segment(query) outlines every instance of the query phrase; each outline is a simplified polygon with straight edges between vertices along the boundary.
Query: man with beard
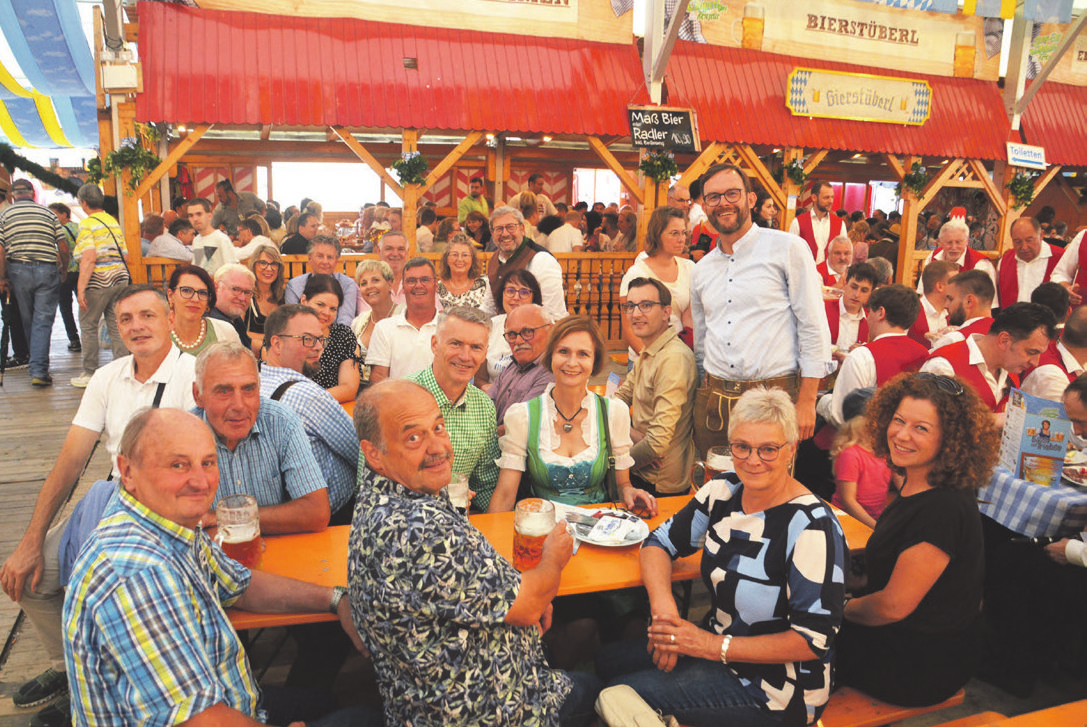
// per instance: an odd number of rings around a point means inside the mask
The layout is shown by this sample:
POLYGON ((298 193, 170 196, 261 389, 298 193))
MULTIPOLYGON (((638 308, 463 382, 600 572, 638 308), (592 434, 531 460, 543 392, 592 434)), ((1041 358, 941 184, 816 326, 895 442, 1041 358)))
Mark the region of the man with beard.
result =
POLYGON ((793 220, 788 231, 792 234, 800 236, 808 245, 816 263, 824 262, 829 241, 845 232, 843 220, 831 212, 835 193, 829 182, 816 181, 811 186, 812 205, 809 211, 799 214, 793 220))
POLYGON ((301 420, 315 457, 326 482, 332 515, 330 525, 349 525, 354 508, 359 450, 351 418, 331 394, 308 378, 319 369, 319 360, 324 347, 320 324, 313 308, 296 304, 285 304, 270 314, 265 325, 265 335, 260 376, 260 393, 262 397, 279 401, 295 411, 301 420))
POLYGON ((526 269, 534 275, 541 289, 543 306, 555 321, 567 316, 563 283, 563 271, 561 265, 548 250, 526 237, 524 215, 513 207, 499 207, 492 214, 490 220, 493 241, 497 248, 497 252, 488 259, 487 272, 493 290, 497 290, 499 276, 512 269, 526 269))
POLYGON ((831 240, 826 259, 816 266, 824 286, 839 288, 844 286, 846 278, 846 272, 853 260, 853 244, 845 235, 840 235, 831 240))
POLYGON ((991 316, 992 304, 995 294, 995 287, 987 274, 979 270, 969 270, 957 274, 948 281, 946 289, 946 300, 947 324, 958 329, 943 336, 934 343, 933 349, 964 340, 969 335, 975 333, 988 333, 993 321, 991 316))
POLYGON ((821 280, 815 270, 815 263, 803 240, 794 235, 752 225, 751 213, 756 197, 744 172, 732 164, 716 164, 702 176, 703 199, 708 217, 718 236, 713 249, 696 265, 692 279, 691 306, 694 321, 696 362, 705 375, 695 400, 695 440, 703 459, 710 446, 727 444, 728 415, 734 403, 745 390, 758 386, 783 388, 796 401, 801 440, 812 436, 815 424, 815 407, 819 381, 833 370, 830 334, 821 295, 821 280))

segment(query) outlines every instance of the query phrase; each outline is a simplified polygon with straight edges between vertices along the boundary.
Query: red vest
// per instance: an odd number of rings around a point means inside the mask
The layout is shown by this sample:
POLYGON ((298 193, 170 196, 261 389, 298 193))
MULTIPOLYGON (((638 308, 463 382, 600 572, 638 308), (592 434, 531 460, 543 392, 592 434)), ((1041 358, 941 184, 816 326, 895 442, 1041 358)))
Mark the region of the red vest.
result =
POLYGON ((928 360, 941 357, 949 361, 957 376, 966 381, 989 407, 996 413, 1002 412, 1006 405, 1010 389, 1020 387, 1019 377, 1009 373, 1007 377, 1007 383, 999 401, 997 401, 988 383, 976 365, 971 365, 969 361, 970 355, 967 341, 960 341, 935 350, 928 356, 928 360))
MULTIPOLYGON (((1078 266, 1074 284, 1079 286, 1081 291, 1087 289, 1087 245, 1083 244, 1087 236, 1082 231, 1077 236, 1080 242, 1078 253, 1078 266)), ((1073 238, 1074 243, 1077 238, 1073 238)))
POLYGON ((982 317, 972 323, 958 330, 965 338, 975 333, 987 334, 991 328, 994 319, 991 317, 982 317))
MULTIPOLYGON (((814 236, 812 221, 812 212, 808 211, 797 216, 798 228, 799 236, 803 238, 808 245, 813 255, 813 259, 817 259, 819 249, 814 236)), ((830 232, 827 241, 828 248, 830 241, 841 234, 843 229, 843 220, 833 213, 829 213, 830 219, 830 232)))
POLYGON ((917 371, 929 354, 929 349, 908 336, 887 336, 866 344, 872 354, 875 362, 877 386, 881 386, 900 373, 917 371))
POLYGON ((1029 368, 1022 373, 1021 378, 1024 383, 1028 378, 1037 368, 1047 365, 1053 365, 1058 367, 1066 376, 1070 383, 1076 379, 1077 375, 1068 371, 1064 363, 1063 358, 1057 349, 1058 341, 1054 340, 1040 356, 1038 365, 1029 368))
MULTIPOLYGON (((988 258, 967 246, 962 261, 962 266, 959 272, 974 269, 977 263, 988 258)), ((942 248, 937 248, 932 254, 931 260, 936 259, 936 256, 942 252, 942 248)))
MULTIPOLYGON (((1019 283, 1017 271, 1017 264, 1014 250, 1008 250, 999 260, 997 279, 997 285, 1001 307, 1009 306, 1017 301, 1019 292, 1019 283)), ((1041 282, 1047 282, 1060 259, 1062 251, 1054 246, 1047 243, 1042 243, 1049 246, 1051 253, 1047 263, 1045 273, 1041 282)))
POLYGON ((930 330, 926 312, 923 302, 918 317, 908 331, 908 336, 913 340, 925 347, 929 351, 932 347, 934 341, 930 340, 926 335, 930 330))
POLYGON ((816 266, 817 271, 821 276, 824 286, 831 287, 836 287, 838 283, 834 273, 829 269, 828 262, 825 260, 816 266))
MULTIPOLYGON (((835 300, 825 301, 825 308, 831 335, 832 343, 836 346, 838 341, 841 309, 839 300, 835 300)), ((862 344, 868 341, 868 325, 866 316, 859 322, 857 336, 857 342, 862 344)))

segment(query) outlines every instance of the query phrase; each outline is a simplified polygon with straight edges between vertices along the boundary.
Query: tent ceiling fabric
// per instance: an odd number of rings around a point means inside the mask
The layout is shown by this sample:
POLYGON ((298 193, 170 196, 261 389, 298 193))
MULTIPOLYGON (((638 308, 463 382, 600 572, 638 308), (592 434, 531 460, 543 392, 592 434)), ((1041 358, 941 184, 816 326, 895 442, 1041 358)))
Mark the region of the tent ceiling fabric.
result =
POLYGON ((23 88, 15 81, 9 69, 0 68, 0 134, 15 146, 58 147, 88 147, 98 144, 93 58, 74 0, 0 0, 0 27, 22 73, 31 85, 30 89, 23 88))

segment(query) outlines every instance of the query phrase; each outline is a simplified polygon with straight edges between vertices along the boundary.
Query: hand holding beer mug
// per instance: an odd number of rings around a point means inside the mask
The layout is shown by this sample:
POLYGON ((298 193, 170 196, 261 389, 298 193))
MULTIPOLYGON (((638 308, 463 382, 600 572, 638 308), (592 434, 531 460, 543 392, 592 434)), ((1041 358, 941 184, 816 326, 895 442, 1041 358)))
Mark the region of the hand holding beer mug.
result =
POLYGON ((225 554, 251 570, 260 566, 263 549, 263 542, 260 535, 258 504, 253 496, 246 494, 236 494, 223 498, 216 507, 217 529, 215 541, 223 550, 225 554))
POLYGON ((545 541, 556 525, 554 503, 538 498, 529 498, 517 503, 514 516, 513 561, 514 567, 523 572, 535 568, 541 561, 545 541))
POLYGON ((713 446, 708 450, 706 462, 697 462, 692 466, 691 473, 692 486, 696 490, 702 487, 705 483, 723 473, 734 469, 729 446, 713 446))

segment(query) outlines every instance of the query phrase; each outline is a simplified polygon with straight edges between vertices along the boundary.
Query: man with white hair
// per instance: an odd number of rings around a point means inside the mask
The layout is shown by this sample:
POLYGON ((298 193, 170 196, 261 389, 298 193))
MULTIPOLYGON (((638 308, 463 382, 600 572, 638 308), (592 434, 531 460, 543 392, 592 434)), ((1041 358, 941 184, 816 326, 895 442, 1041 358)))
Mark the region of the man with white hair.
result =
MULTIPOLYGON (((932 260, 941 260, 949 263, 960 272, 975 269, 985 272, 991 279, 995 288, 997 284, 996 271, 989 259, 969 246, 969 228, 964 221, 958 218, 953 218, 939 229, 939 247, 929 254, 925 261, 924 265, 928 265, 932 260)), ((919 294, 923 293, 920 280, 916 289, 919 294)))
POLYGON ((337 270, 342 250, 340 243, 336 238, 328 235, 317 235, 309 242, 307 250, 308 258, 308 271, 289 280, 286 286, 285 295, 285 303, 299 303, 307 282, 312 274, 324 274, 333 276, 340 284, 343 294, 343 300, 336 317, 336 322, 349 326, 356 316, 356 308, 359 297, 358 286, 352 278, 337 270))
POLYGON ((254 274, 246 267, 237 263, 230 263, 220 267, 214 274, 214 281, 216 285, 216 304, 208 314, 209 318, 221 320, 230 323, 236 331, 242 344, 251 350, 252 342, 247 331, 244 318, 255 293, 256 281, 254 274))
POLYGON ((843 235, 839 235, 830 242, 828 246, 826 259, 818 264, 816 268, 822 279, 824 286, 840 288, 844 285, 846 272, 852 262, 853 254, 853 246, 849 238, 843 235))

